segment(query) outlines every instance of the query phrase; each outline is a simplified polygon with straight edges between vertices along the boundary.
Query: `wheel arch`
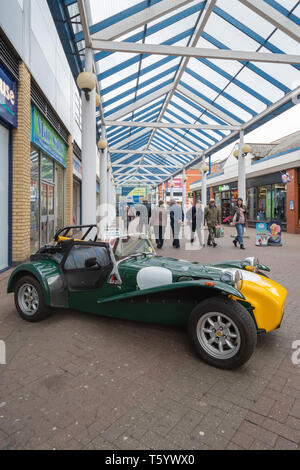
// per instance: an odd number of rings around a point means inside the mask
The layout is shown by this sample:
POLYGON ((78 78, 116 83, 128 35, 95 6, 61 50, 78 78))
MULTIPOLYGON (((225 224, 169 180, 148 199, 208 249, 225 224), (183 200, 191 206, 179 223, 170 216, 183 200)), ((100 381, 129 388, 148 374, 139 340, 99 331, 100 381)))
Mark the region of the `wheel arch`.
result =
POLYGON ((46 281, 42 277, 39 272, 35 267, 31 265, 25 266, 20 265, 20 267, 16 268, 11 275, 9 279, 7 289, 7 293, 11 293, 14 292, 17 283, 22 277, 27 276, 33 277, 40 285, 43 291, 44 295, 45 304, 50 306, 50 294, 49 287, 46 281))

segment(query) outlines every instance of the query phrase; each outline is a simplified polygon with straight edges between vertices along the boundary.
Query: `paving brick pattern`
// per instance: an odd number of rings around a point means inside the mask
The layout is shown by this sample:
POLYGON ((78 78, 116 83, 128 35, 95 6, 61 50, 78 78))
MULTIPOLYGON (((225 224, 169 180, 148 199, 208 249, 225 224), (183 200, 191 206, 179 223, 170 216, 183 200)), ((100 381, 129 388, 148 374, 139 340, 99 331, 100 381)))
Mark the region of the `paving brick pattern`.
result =
POLYGON ((0 365, 0 449, 298 449, 300 445, 300 366, 292 363, 292 342, 300 339, 299 294, 300 236, 283 234, 283 247, 255 248, 254 243, 254 230, 248 229, 249 238, 245 240, 246 251, 233 248, 231 235, 235 230, 228 227, 217 249, 208 247, 198 251, 175 250, 167 240, 162 251, 163 255, 207 262, 256 255, 272 268, 272 277, 287 287, 288 295, 284 320, 280 329, 258 339, 256 352, 244 367, 235 371, 224 371, 212 368, 199 360, 191 348, 185 331, 174 328, 108 319, 73 311, 57 311, 48 319, 37 324, 26 323, 16 314, 12 295, 7 295, 5 291, 9 272, 0 275, 0 339, 7 341, 7 365, 0 365))

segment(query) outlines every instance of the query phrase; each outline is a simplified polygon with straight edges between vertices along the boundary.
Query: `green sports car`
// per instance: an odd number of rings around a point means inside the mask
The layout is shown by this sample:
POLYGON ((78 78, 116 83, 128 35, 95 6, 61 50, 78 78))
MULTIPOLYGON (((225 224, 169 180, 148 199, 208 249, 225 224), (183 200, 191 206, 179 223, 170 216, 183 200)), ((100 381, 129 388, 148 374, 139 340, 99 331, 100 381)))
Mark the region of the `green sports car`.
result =
POLYGON ((66 308, 129 320, 185 326, 197 354, 206 362, 217 367, 231 369, 241 366, 249 359, 255 349, 258 333, 266 333, 279 327, 283 316, 286 290, 263 273, 270 270, 253 258, 209 264, 157 256, 150 241, 144 234, 112 237, 105 242, 99 241, 96 234, 91 241, 86 239, 97 226, 85 226, 65 227, 55 234, 55 245, 47 245, 31 256, 30 262, 18 265, 10 276, 7 291, 14 292, 16 309, 23 319, 32 322, 41 320, 51 313, 53 308, 66 308), (80 232, 80 237, 76 238, 76 230, 80 232))

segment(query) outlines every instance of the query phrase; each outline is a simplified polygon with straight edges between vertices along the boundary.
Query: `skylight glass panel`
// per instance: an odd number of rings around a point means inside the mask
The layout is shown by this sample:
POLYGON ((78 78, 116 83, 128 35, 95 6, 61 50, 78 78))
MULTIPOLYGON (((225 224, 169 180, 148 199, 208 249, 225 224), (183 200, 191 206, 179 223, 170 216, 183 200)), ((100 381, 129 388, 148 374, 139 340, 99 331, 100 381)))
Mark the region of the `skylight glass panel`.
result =
POLYGON ((249 113, 228 99, 221 95, 215 100, 215 103, 219 104, 221 106, 226 110, 232 114, 233 114, 233 120, 236 117, 242 120, 243 121, 247 121, 253 117, 252 114, 249 113))
POLYGON ((226 88, 226 92, 233 97, 242 102, 243 102, 252 109, 256 112, 258 113, 262 111, 266 108, 266 105, 261 101, 246 91, 244 90, 239 86, 234 84, 235 83, 230 83, 226 88))
MULTIPOLYGON (((283 84, 292 89, 294 87, 293 83, 298 80, 299 80, 300 76, 300 71, 288 64, 262 63, 258 63, 254 64, 267 73, 275 78, 283 84)), ((263 47, 260 51, 267 52, 263 47)))
POLYGON ((209 100, 214 100, 218 95, 218 93, 214 90, 208 86, 204 84, 188 73, 184 71, 181 82, 186 84, 203 95, 209 100))
MULTIPOLYGON (((166 41, 175 36, 180 32, 182 32, 194 27, 199 14, 197 13, 189 16, 171 25, 166 27, 155 33, 145 38, 145 43, 152 44, 160 44, 166 41)), ((174 13, 177 13, 176 9, 174 13)))
MULTIPOLYGON (((142 83, 152 77, 154 77, 165 71, 166 71, 179 65, 180 61, 180 58, 175 57, 174 60, 169 61, 166 63, 154 69, 139 77, 139 83, 142 83)), ((142 70, 144 69, 150 65, 147 61, 147 59, 143 59, 142 64, 142 70)), ((156 63, 159 61, 155 61, 152 63, 156 63)), ((161 55, 160 59, 160 61, 162 57, 161 55)))
POLYGON ((138 89, 137 97, 138 96, 139 96, 154 88, 155 88, 161 84, 163 84, 174 76, 174 72, 171 73, 157 80, 153 79, 153 81, 151 81, 151 83, 146 86, 139 88, 138 89))
POLYGON ((202 77, 216 85, 218 87, 222 89, 229 83, 229 80, 220 74, 213 70, 198 59, 193 58, 188 62, 188 67, 202 77))
POLYGON ((229 48, 233 50, 254 51, 258 47, 258 43, 245 34, 240 31, 229 23, 220 17, 213 13, 212 13, 210 17, 206 26, 205 31, 212 35, 216 39, 229 48))
MULTIPOLYGON (((177 99, 179 101, 176 97, 173 97, 172 100, 167 109, 167 111, 170 111, 174 113, 180 118, 181 118, 189 123, 193 123, 194 121, 194 119, 179 109, 172 105, 172 101, 176 100, 177 99)), ((175 116, 170 114, 169 116, 174 122, 176 121, 176 117, 175 116)))
POLYGON ((254 31, 261 36, 266 37, 274 30, 274 26, 269 22, 243 4, 237 0, 218 0, 217 5, 220 9, 237 19, 238 21, 254 31))
POLYGON ((122 11, 134 6, 138 4, 142 0, 102 0, 100 3, 99 0, 89 0, 92 15, 93 23, 94 24, 104 20, 122 11))
POLYGON ((121 105, 135 98, 135 93, 133 92, 111 104, 107 105, 106 104, 106 100, 104 100, 103 107, 105 111, 106 112, 110 111, 110 110, 120 106, 121 105))
POLYGON ((300 48, 299 43, 288 36, 288 35, 277 29, 275 33, 271 37, 270 41, 273 45, 277 47, 285 53, 288 54, 299 54, 299 50, 300 48))

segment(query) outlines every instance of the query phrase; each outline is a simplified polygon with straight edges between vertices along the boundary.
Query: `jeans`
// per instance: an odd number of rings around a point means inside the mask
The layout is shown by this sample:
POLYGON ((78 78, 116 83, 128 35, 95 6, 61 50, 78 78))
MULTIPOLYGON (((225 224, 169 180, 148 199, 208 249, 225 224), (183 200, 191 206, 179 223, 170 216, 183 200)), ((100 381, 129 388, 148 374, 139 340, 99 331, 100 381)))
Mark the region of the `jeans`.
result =
POLYGON ((238 223, 236 223, 235 228, 236 226, 237 236, 235 237, 235 241, 239 242, 241 246, 242 244, 243 246, 243 240, 244 228, 244 224, 238 223))

